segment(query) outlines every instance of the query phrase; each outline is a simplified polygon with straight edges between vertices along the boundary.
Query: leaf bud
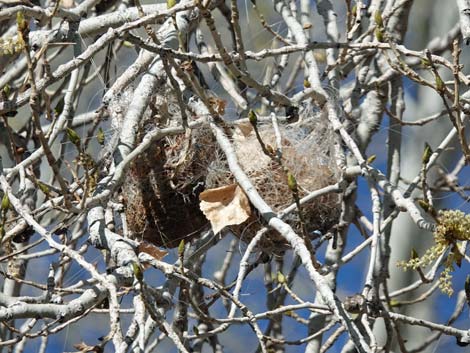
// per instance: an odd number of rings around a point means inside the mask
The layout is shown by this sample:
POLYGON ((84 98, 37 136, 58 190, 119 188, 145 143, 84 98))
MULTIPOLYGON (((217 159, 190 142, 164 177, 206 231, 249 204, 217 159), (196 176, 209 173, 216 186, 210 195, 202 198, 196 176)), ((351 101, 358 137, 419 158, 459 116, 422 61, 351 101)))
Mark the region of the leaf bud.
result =
POLYGON ((374 18, 375 22, 378 27, 383 28, 384 26, 383 19, 380 11, 378 9, 374 14, 374 18))
POLYGON ((256 113, 252 110, 250 110, 248 114, 248 116, 250 123, 254 126, 256 126, 257 122, 257 117, 256 113))
POLYGON ((7 194, 5 193, 2 199, 1 206, 1 210, 3 211, 7 211, 10 207, 11 206, 9 198, 7 194))
POLYGON ((294 176, 291 172, 287 172, 287 181, 289 189, 293 192, 297 192, 298 191, 298 187, 297 182, 294 176))
POLYGON ((78 147, 80 144, 80 138, 77 132, 70 128, 67 128, 66 130, 68 138, 72 143, 78 147))

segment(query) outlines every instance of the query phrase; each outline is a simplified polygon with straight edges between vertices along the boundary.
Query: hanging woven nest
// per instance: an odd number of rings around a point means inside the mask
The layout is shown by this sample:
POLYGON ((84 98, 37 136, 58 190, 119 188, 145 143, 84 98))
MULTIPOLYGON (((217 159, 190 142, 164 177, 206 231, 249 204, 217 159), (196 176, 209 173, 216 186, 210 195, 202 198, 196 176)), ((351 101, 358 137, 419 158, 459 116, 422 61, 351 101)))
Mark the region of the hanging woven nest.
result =
MULTIPOLYGON (((199 196, 202 191, 225 186, 232 191, 236 201, 242 201, 246 208, 250 208, 248 201, 241 200, 242 196, 229 169, 225 158, 209 129, 201 127, 185 134, 166 137, 156 142, 132 162, 123 185, 122 192, 126 208, 127 223, 130 236, 136 239, 143 239, 159 246, 170 248, 176 247, 183 238, 187 242, 209 227, 209 221, 201 211, 199 196)), ((264 153, 253 129, 241 126, 232 129, 232 139, 238 161, 251 180, 261 196, 275 212, 280 212, 294 202, 293 195, 287 184, 286 169, 295 176, 299 187, 299 196, 303 197, 310 192, 338 182, 340 174, 333 157, 334 134, 328 124, 316 116, 296 125, 280 124, 281 146, 276 146, 276 136, 271 122, 257 126, 263 143, 273 149, 281 147, 282 155, 281 165, 264 153)), ((303 229, 313 236, 315 231, 327 232, 337 223, 340 212, 340 196, 336 194, 327 194, 301 207, 305 223, 303 229)), ((216 230, 224 228, 224 217, 231 231, 244 242, 249 242, 264 223, 252 209, 249 218, 230 223, 231 215, 222 215, 222 227, 216 230)), ((287 245, 284 239, 273 230, 264 236, 260 246, 264 250, 286 249, 287 245)), ((145 131, 161 126, 162 119, 154 116, 145 118, 138 140, 143 138, 145 131)), ((296 209, 284 219, 298 232, 303 231, 296 209)), ((158 102, 158 111, 165 111, 165 115, 179 117, 179 110, 164 102, 158 102)), ((170 126, 173 120, 167 119, 164 126, 170 126)))
POLYGON ((207 134, 201 134, 202 130, 194 130, 190 136, 181 135, 163 139, 153 145, 133 162, 129 170, 123 186, 123 193, 125 200, 128 226, 134 238, 146 240, 160 246, 172 248, 177 246, 183 238, 187 243, 205 228, 208 222, 200 210, 198 196, 204 187, 204 179, 207 168, 207 158, 212 152, 213 141, 204 141, 211 136, 207 134))
MULTIPOLYGON (((135 239, 142 239, 162 247, 171 248, 177 247, 183 238, 187 243, 202 231, 207 228, 208 222, 199 208, 199 193, 204 189, 205 175, 216 149, 214 139, 209 131, 202 129, 194 129, 184 134, 169 136, 157 141, 148 149, 133 161, 128 171, 123 184, 122 193, 124 199, 127 224, 130 236, 135 239)), ((137 138, 137 142, 141 141, 146 132, 158 128, 170 127, 181 123, 181 113, 171 90, 156 95, 143 121, 142 126, 137 138)))

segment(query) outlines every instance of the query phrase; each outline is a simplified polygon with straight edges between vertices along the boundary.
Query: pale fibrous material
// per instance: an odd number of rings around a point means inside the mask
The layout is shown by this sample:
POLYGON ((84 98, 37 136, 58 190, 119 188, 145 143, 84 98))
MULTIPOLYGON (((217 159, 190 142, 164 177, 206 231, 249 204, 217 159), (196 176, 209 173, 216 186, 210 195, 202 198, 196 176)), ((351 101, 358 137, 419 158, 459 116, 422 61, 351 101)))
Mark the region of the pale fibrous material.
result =
MULTIPOLYGON (((277 146, 275 131, 271 122, 267 122, 258 126, 262 142, 274 150, 278 149, 281 155, 281 165, 263 152, 260 144, 252 128, 244 123, 234 129, 232 137, 236 155, 241 166, 251 179, 257 190, 263 198, 277 213, 294 203, 293 195, 287 184, 286 174, 287 170, 294 175, 299 186, 300 197, 323 187, 336 183, 340 177, 340 171, 334 159, 329 157, 334 153, 335 143, 333 132, 326 122, 322 120, 321 115, 304 116, 300 123, 289 124, 285 123, 279 125, 279 134, 281 145, 277 146)), ((341 197, 337 194, 328 194, 314 201, 303 206, 302 211, 306 222, 305 226, 308 232, 313 235, 328 232, 337 222, 339 215, 341 197)), ((206 179, 206 187, 216 187, 227 183, 233 179, 224 160, 216 160, 211 163, 206 179)), ((237 227, 231 227, 232 232, 246 242, 254 236, 262 222, 257 220, 257 216, 253 215, 248 222, 237 227)), ((285 243, 283 239, 274 232, 269 232, 261 241, 261 248, 275 250, 285 249, 285 243)), ((301 226, 298 213, 293 213, 286 220, 299 231, 301 226)))

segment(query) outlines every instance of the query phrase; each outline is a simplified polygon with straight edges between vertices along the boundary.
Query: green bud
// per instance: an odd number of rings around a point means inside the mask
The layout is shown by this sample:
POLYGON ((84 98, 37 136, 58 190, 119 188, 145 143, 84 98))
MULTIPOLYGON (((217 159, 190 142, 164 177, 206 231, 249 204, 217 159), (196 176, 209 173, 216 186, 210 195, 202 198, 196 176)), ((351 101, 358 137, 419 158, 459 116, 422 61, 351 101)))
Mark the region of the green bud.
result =
POLYGON ((351 14, 354 16, 356 16, 357 12, 357 5, 354 5, 351 10, 351 14))
POLYGON ((429 67, 431 66, 431 62, 427 59, 425 58, 421 58, 421 65, 424 67, 429 67))
POLYGON ((415 259, 419 258, 418 252, 417 252, 415 248, 412 248, 411 251, 411 259, 415 259))
POLYGON ((289 172, 287 172, 287 181, 289 189, 293 192, 297 192, 298 190, 297 182, 293 174, 289 172))
POLYGON ((383 29, 379 27, 378 26, 375 30, 375 35, 378 41, 383 43, 385 38, 383 29))
POLYGON ((384 26, 383 19, 380 11, 378 9, 374 14, 374 18, 375 22, 378 27, 383 28, 384 26))
POLYGON ((16 18, 18 31, 22 33, 26 30, 28 29, 28 23, 25 18, 23 12, 19 11, 18 10, 16 18))
POLYGON ((370 164, 374 162, 376 158, 376 155, 374 154, 368 157, 366 162, 368 163, 366 164, 370 164))
POLYGON ((24 15, 22 11, 18 11, 16 15, 16 19, 17 23, 18 26, 22 25, 25 20, 24 15))
POLYGON ((311 85, 308 79, 306 77, 303 82, 304 87, 306 88, 310 88, 311 86, 311 85))
POLYGON ((182 239, 179 244, 178 247, 178 254, 180 257, 183 256, 185 248, 185 243, 184 239, 182 239))
POLYGON ((57 118, 63 111, 64 107, 64 97, 61 97, 59 101, 57 103, 54 109, 54 113, 57 118))
POLYGON ((417 199, 418 203, 421 208, 435 218, 439 215, 438 214, 434 207, 424 200, 422 199, 417 199))
POLYGON ((103 129, 100 127, 97 132, 97 140, 100 145, 104 145, 105 139, 105 135, 103 129))
POLYGON ((173 7, 177 4, 177 0, 167 0, 167 9, 171 9, 173 7))
POLYGON ((132 262, 132 270, 133 268, 134 275, 139 282, 142 282, 143 278, 143 272, 141 266, 136 262, 132 262))
POLYGON ((3 225, 0 225, 0 240, 4 238, 6 234, 6 233, 5 229, 3 225))
POLYGON ((11 206, 9 198, 7 194, 5 193, 2 199, 1 206, 1 210, 3 211, 7 211, 11 206))
POLYGON ((69 128, 66 129, 66 130, 68 138, 72 143, 78 147, 80 144, 80 140, 81 142, 79 135, 73 129, 69 128))
POLYGON ((425 142, 425 146, 424 151, 422 157, 422 161, 425 165, 429 162, 431 155, 432 157, 433 152, 430 146, 427 142, 425 142))
POLYGON ((435 79, 436 87, 437 91, 442 92, 445 90, 445 85, 443 81, 439 75, 437 74, 436 73, 435 79))
POLYGON ((9 96, 11 92, 11 88, 9 84, 5 84, 4 88, 3 86, 3 91, 6 96, 9 96))
POLYGON ((134 44, 130 43, 132 42, 127 41, 123 41, 122 44, 124 47, 129 48, 134 48, 134 44))
POLYGON ((46 195, 49 195, 50 191, 48 186, 40 181, 38 181, 38 186, 41 191, 46 195))
POLYGON ((278 271, 277 274, 277 282, 281 284, 282 284, 286 283, 286 279, 282 272, 278 271))
POLYGON ((418 203, 421 207, 422 208, 427 212, 429 211, 427 210, 429 210, 431 206, 425 201, 421 199, 420 200, 419 198, 418 203))
POLYGON ((252 110, 250 110, 248 114, 248 116, 250 123, 254 126, 256 126, 257 122, 257 117, 256 113, 252 110))

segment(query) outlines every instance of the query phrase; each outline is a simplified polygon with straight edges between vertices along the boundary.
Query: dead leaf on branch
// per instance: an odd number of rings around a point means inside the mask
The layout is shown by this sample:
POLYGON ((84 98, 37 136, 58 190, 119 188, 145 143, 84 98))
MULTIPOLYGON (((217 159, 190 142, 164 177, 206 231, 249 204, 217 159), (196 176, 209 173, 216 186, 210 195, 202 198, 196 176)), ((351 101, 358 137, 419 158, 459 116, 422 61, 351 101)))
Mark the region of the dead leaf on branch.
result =
POLYGON ((141 241, 139 244, 138 249, 138 253, 144 252, 151 256, 157 260, 160 260, 168 254, 168 251, 162 250, 158 247, 146 241, 141 241))
POLYGON ((210 97, 209 99, 209 103, 212 108, 217 114, 221 115, 221 116, 225 114, 226 103, 227 102, 223 100, 215 97, 210 97))
POLYGON ((95 346, 90 346, 83 342, 76 344, 74 344, 74 348, 79 349, 79 352, 76 353, 80 353, 91 352, 97 353, 101 353, 103 352, 103 348, 97 345, 95 346))
POLYGON ((243 224, 251 215, 251 209, 249 201, 242 189, 236 184, 232 184, 230 185, 204 191, 200 195, 200 208, 206 217, 210 222, 214 233, 217 233, 227 226, 243 224))

